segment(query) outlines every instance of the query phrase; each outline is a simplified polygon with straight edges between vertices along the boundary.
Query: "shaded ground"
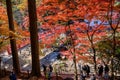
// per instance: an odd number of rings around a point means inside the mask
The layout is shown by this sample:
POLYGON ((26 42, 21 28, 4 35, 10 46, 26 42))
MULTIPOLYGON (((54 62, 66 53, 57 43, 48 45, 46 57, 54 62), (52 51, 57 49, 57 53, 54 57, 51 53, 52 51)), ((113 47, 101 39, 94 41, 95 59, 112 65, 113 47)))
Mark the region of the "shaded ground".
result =
MULTIPOLYGON (((21 73, 18 77, 17 75, 17 80, 48 80, 48 79, 44 77, 46 76, 42 76, 38 78, 36 77, 32 77, 27 73, 21 73)), ((0 80, 9 80, 9 78, 10 72, 8 71, 6 72, 1 74, 0 77, 1 75, 0 80)), ((51 78, 51 80, 63 80, 63 78, 59 76, 57 76, 57 77, 53 75, 51 78)))
MULTIPOLYGON (((49 80, 44 77, 36 78, 38 77, 33 77, 28 79, 24 78, 17 78, 17 80, 49 80)), ((62 80, 64 79, 60 77, 56 77, 54 76, 50 79, 53 80, 62 80)), ((0 78, 0 80, 9 80, 9 76, 5 76, 4 78, 0 78)))
MULTIPOLYGON (((30 77, 30 78, 28 78, 28 74, 25 73, 22 73, 20 76, 17 77, 17 80, 49 80, 47 78, 45 78, 45 76, 42 76, 38 78, 37 77, 30 77)), ((61 74, 62 75, 56 76, 54 75, 52 76, 51 80, 75 80, 73 79, 74 75, 73 74, 61 74)), ((1 78, 0 78, 0 80, 9 80, 9 75, 8 74, 7 75, 1 78)), ((120 80, 120 76, 119 77, 115 77, 115 79, 114 80, 120 80)), ((90 77, 87 77, 86 80, 90 80, 90 77)), ((101 78, 101 79, 99 79, 99 80, 105 80, 101 78)), ((80 80, 80 79, 79 79, 80 80)), ((97 80, 98 80, 98 79, 97 80)))

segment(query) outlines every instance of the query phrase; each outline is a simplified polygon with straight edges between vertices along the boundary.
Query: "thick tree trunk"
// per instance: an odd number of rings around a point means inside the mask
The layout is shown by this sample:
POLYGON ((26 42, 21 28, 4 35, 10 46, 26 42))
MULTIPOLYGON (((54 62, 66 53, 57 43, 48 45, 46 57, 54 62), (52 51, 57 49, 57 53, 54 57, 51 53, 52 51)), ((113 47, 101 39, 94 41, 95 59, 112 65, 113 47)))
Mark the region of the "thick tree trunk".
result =
POLYGON ((41 75, 40 71, 40 67, 39 54, 39 47, 38 38, 37 23, 36 7, 36 3, 35 0, 28 0, 28 10, 29 14, 30 28, 29 27, 30 31, 30 35, 31 45, 32 61, 32 71, 31 75, 34 76, 40 77, 39 76, 41 75))
MULTIPOLYGON (((13 68, 16 74, 19 74, 20 72, 20 68, 19 64, 18 53, 16 44, 16 40, 15 39, 11 39, 10 41, 12 54, 13 64, 13 68)), ((12 13, 13 15, 12 11, 12 7, 11 0, 6 0, 7 10, 8 19, 9 23, 9 29, 14 32, 15 32, 13 20, 13 16, 12 13)))

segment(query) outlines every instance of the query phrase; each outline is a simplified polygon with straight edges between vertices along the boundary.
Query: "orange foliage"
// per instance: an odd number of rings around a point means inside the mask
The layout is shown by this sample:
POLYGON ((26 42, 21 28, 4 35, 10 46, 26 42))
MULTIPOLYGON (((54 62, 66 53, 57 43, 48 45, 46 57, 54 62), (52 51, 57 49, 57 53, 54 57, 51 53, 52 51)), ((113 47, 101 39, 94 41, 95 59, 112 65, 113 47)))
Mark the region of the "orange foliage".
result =
MULTIPOLYGON (((0 38, 0 43, 6 43, 6 44, 0 47, 0 51, 3 50, 1 51, 6 50, 6 47, 11 48, 7 45, 9 45, 9 40, 11 39, 15 39, 16 37, 17 43, 18 48, 21 48, 18 46, 22 43, 21 39, 23 38, 24 35, 24 37, 29 36, 29 33, 25 31, 22 31, 20 28, 19 29, 17 24, 14 20, 15 32, 9 30, 8 19, 6 9, 2 6, 0 6, 0 36, 3 36, 1 37, 0 38)), ((9 52, 11 52, 9 48, 8 51, 9 52)), ((26 44, 25 42, 24 44, 26 44)))
MULTIPOLYGON (((102 36, 100 35, 98 36, 99 33, 95 34, 93 34, 99 30, 102 30, 106 28, 103 26, 95 25, 97 26, 91 29, 93 30, 90 30, 90 26, 84 22, 79 23, 78 19, 86 19, 90 21, 95 17, 99 19, 100 20, 105 19, 102 17, 98 17, 101 16, 101 11, 101 10, 106 9, 107 9, 108 5, 108 3, 106 1, 104 2, 97 0, 79 0, 81 1, 77 0, 62 0, 64 1, 58 0, 44 0, 42 4, 37 8, 38 20, 42 22, 42 27, 47 28, 45 29, 50 29, 55 34, 59 34, 64 33, 69 29, 67 24, 67 26, 65 26, 68 21, 71 20, 75 23, 72 24, 68 26, 70 26, 70 30, 74 33, 75 36, 73 37, 78 39, 74 41, 75 46, 76 45, 80 43, 83 44, 90 45, 89 40, 88 41, 87 36, 90 36, 90 37, 94 35, 95 36, 93 41, 96 40, 94 41, 100 40, 99 36, 102 36), (62 26, 65 28, 59 29, 55 29, 59 27, 61 26, 55 26, 58 25, 60 25, 60 20, 62 24, 63 23, 65 22, 65 24, 61 25, 62 26), (89 30, 88 35, 85 33, 89 30), (76 30, 79 29, 81 30, 76 30), (102 6, 104 7, 101 7, 102 6)), ((44 40, 42 41, 47 44, 46 39, 44 40)), ((107 11, 102 11, 102 12, 106 12, 107 11)), ((55 37, 54 39, 56 39, 55 37)))
MULTIPOLYGON (((82 46, 84 45, 89 47, 89 48, 81 50, 81 53, 83 53, 87 51, 91 46, 91 40, 94 44, 95 43, 100 40, 104 36, 106 36, 106 31, 105 31, 108 27, 102 24, 95 24, 94 26, 90 26, 90 21, 91 23, 93 19, 96 20, 101 20, 99 21, 103 22, 108 19, 106 19, 107 12, 109 11, 109 8, 108 8, 110 4, 109 0, 43 0, 39 7, 38 5, 37 11, 38 21, 42 22, 41 23, 41 27, 45 29, 50 29, 48 30, 56 36, 48 37, 46 39, 46 34, 39 34, 41 40, 42 38, 42 43, 46 44, 48 45, 53 44, 56 39, 62 33, 66 33, 69 29, 71 32, 72 38, 75 38, 75 40, 73 41, 75 45, 81 44, 82 46), (85 19, 89 21, 87 22, 80 22, 79 19, 85 19), (70 24, 67 23, 70 21, 74 22, 70 24), (49 41, 51 43, 46 43, 49 41), (72 34, 73 32, 73 36, 72 34), (54 37, 56 38, 53 38, 54 37)), ((116 11, 120 9, 112 5, 113 9, 117 10, 116 11)), ((61 42, 65 42, 68 40, 64 38, 63 39, 61 42)), ((113 17, 114 20, 117 16, 117 14, 116 13, 113 17)), ((114 4, 114 0, 112 0, 113 2, 114 4)), ((26 21, 25 24, 27 24, 26 21)), ((113 27, 115 27, 114 24, 113 27)), ((80 45, 79 48, 81 47, 80 45)))

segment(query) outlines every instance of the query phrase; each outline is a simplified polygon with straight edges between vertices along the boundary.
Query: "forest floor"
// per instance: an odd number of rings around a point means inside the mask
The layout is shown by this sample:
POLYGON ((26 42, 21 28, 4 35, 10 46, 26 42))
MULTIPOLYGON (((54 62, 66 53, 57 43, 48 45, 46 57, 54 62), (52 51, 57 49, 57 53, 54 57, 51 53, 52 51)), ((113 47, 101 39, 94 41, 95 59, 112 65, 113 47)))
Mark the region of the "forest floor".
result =
MULTIPOLYGON (((51 78, 50 80, 70 80, 74 80, 74 74, 61 74, 57 76, 54 74, 51 78), (66 78, 67 78, 68 79, 66 79, 66 78)), ((26 74, 22 74, 16 78, 18 79, 16 80, 48 80, 48 79, 44 77, 46 76, 42 76, 38 78, 36 77, 28 77, 28 75, 26 74)), ((11 80, 9 78, 9 74, 7 74, 7 75, 0 78, 0 80, 11 80)), ((120 80, 120 76, 118 77, 119 76, 115 77, 115 79, 113 80, 120 80)), ((84 80, 91 80, 90 77, 88 77, 84 80)), ((99 78, 97 78, 96 80, 105 80, 102 78, 97 79, 99 78)), ((77 76, 79 77, 79 75, 77 76)), ((81 79, 77 79, 79 80, 81 79)), ((111 79, 110 78, 110 80, 111 80, 111 79)))

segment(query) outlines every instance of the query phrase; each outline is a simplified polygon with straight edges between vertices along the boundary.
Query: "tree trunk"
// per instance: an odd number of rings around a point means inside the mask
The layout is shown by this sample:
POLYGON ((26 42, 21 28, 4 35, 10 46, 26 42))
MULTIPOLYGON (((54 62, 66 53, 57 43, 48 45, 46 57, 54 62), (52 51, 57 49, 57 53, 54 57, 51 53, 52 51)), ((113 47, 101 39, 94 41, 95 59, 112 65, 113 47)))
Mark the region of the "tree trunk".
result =
POLYGON ((78 75, 77 70, 76 57, 74 52, 73 55, 73 59, 75 71, 75 80, 78 80, 78 75))
MULTIPOLYGON (((69 37, 71 40, 72 45, 71 45, 74 49, 73 53, 72 51, 73 57, 74 66, 75 72, 75 80, 79 80, 78 79, 77 67, 76 60, 75 49, 74 40, 73 42, 74 39, 72 35, 74 35, 70 33, 70 35, 66 37, 69 37)), ((68 29, 71 31, 70 25, 69 27, 68 25, 68 29)))
POLYGON ((96 57, 96 52, 94 48, 92 48, 93 50, 93 55, 94 67, 95 73, 97 73, 97 68, 96 57))
POLYGON ((114 62, 114 54, 116 54, 116 38, 115 40, 116 36, 115 37, 116 33, 116 30, 113 30, 113 50, 111 62, 111 75, 114 80, 114 66, 113 68, 114 62))
MULTIPOLYGON (((92 53, 93 51, 93 56, 94 68, 95 73, 97 74, 97 67, 96 56, 96 52, 93 41, 93 37, 96 31, 95 30, 91 36, 89 35, 89 31, 87 31, 87 35, 91 45, 92 53)), ((90 27, 89 25, 88 27, 90 27)))
MULTIPOLYGON (((15 39, 11 39, 10 42, 12 54, 13 64, 13 68, 16 74, 18 75, 20 72, 20 68, 19 61, 17 48, 16 44, 16 40, 15 39)), ((9 24, 9 29, 14 32, 15 32, 13 20, 13 16, 12 13, 13 15, 12 11, 12 7, 11 0, 6 0, 7 12, 9 24)), ((11 37, 12 37, 12 36, 11 35, 11 37)))
POLYGON ((113 64, 114 66, 113 55, 111 58, 111 75, 113 80, 114 80, 114 69, 113 64))
POLYGON ((29 27, 30 31, 30 35, 31 45, 32 61, 32 70, 31 75, 33 76, 37 76, 38 77, 42 74, 40 72, 40 68, 39 53, 39 47, 38 38, 37 23, 36 7, 36 3, 35 0, 28 0, 28 10, 29 14, 30 28, 29 27))
POLYGON ((96 56, 96 52, 93 42, 93 40, 89 41, 91 42, 92 52, 93 50, 93 55, 94 67, 95 72, 97 75, 97 69, 96 56))

